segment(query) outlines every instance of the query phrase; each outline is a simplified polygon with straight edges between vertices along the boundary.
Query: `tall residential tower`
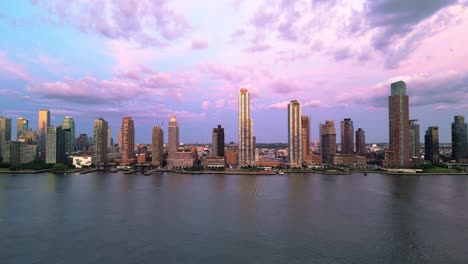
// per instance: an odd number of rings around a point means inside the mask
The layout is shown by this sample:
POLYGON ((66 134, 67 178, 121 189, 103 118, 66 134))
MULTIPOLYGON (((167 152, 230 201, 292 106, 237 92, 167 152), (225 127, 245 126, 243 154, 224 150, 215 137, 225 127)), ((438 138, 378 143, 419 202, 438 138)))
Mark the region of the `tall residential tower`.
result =
POLYGON ((345 118, 341 123, 341 154, 353 154, 354 152, 354 130, 353 121, 349 118, 345 118))
MULTIPOLYGON (((125 163, 130 164, 134 162, 134 157, 135 135, 135 131, 133 119, 130 117, 124 117, 122 121, 121 131, 122 131, 121 135, 122 145, 120 150, 122 162, 125 163)), ((105 144, 107 145, 107 137, 106 140, 105 144)), ((107 127, 106 130, 107 132, 107 127)))
POLYGON ((253 141, 253 121, 250 117, 250 95, 247 89, 244 88, 239 91, 238 106, 238 141, 239 145, 238 150, 238 165, 241 166, 252 165, 254 158, 254 151, 255 147, 253 141))
POLYGON ((225 137, 224 132, 224 128, 221 127, 219 124, 217 128, 213 128, 212 141, 213 156, 219 156, 224 157, 225 137))
POLYGON ((107 163, 108 161, 108 157, 107 140, 109 135, 108 134, 108 122, 102 118, 99 118, 94 121, 94 127, 93 131, 94 137, 94 146, 95 152, 93 158, 93 162, 94 164, 103 163, 107 163))
POLYGON ((388 160, 390 167, 406 167, 408 164, 410 159, 409 152, 409 98, 406 93, 406 85, 402 80, 391 84, 391 95, 388 99, 389 105, 389 132, 390 150, 393 154, 391 160, 388 160))
POLYGON ((452 159, 457 162, 461 162, 461 159, 468 158, 468 153, 467 130, 467 125, 464 121, 464 116, 455 116, 454 121, 451 125, 452 150, 452 159))
POLYGON ((302 167, 302 139, 301 116, 301 104, 296 100, 292 100, 288 105, 288 160, 291 167, 302 167))

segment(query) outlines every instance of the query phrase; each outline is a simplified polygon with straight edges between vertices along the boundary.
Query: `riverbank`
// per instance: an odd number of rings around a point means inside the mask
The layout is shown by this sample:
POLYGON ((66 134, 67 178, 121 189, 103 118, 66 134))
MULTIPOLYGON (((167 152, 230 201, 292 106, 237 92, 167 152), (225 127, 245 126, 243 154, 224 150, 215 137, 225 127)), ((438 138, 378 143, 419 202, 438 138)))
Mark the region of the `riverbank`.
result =
POLYGON ((52 170, 50 169, 44 169, 42 170, 20 170, 16 171, 4 170, 0 170, 0 174, 37 174, 46 172, 50 172, 52 170))

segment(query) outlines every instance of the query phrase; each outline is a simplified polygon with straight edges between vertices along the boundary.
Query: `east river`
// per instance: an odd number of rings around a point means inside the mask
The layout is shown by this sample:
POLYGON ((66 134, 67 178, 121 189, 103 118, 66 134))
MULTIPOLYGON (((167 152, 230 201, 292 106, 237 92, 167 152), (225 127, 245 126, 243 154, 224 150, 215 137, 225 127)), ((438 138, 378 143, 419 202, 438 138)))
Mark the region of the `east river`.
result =
POLYGON ((35 175, 0 175, 0 263, 218 263, 370 263, 468 263, 468 176, 395 176, 376 174, 357 174, 336 176, 313 174, 299 174, 280 176, 214 175, 186 175, 167 173, 149 176, 102 173, 57 175, 44 173, 35 175))

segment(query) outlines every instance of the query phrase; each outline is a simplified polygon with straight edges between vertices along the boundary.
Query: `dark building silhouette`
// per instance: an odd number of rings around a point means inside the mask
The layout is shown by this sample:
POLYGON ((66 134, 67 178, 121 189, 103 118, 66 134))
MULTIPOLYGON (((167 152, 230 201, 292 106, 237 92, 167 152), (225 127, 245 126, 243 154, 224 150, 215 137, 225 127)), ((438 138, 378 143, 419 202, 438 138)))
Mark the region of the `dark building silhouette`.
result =
POLYGON ((80 135, 77 140, 77 146, 78 150, 88 150, 89 145, 88 142, 88 138, 87 134, 80 134, 80 135))
POLYGON ((354 129, 352 120, 349 118, 345 118, 341 123, 341 154, 353 154, 354 152, 354 129))
POLYGON ((213 156, 220 156, 224 157, 225 137, 224 130, 225 129, 220 126, 222 125, 218 125, 217 128, 213 128, 212 140, 213 156))
POLYGON ((438 128, 437 126, 433 126, 428 128, 425 134, 425 160, 426 160, 432 163, 438 163, 439 161, 439 133, 438 128))
POLYGON ((331 164, 331 155, 335 155, 336 153, 336 129, 333 120, 327 120, 325 124, 320 124, 320 151, 323 165, 324 164, 331 164))
POLYGON ((467 129, 467 125, 464 121, 464 116, 455 116, 454 121, 451 125, 452 148, 452 159, 459 163, 461 159, 468 157, 467 129))
POLYGON ((409 154, 409 98, 406 93, 406 85, 402 80, 391 84, 391 95, 388 99, 389 105, 389 132, 390 150, 392 153, 387 161, 390 167, 406 167, 410 161, 409 154))
POLYGON ((358 129, 355 134, 356 134, 356 154, 360 156, 364 156, 366 155, 365 140, 365 131, 361 129, 363 128, 358 128, 358 129))
POLYGON ((418 122, 418 120, 409 120, 409 155, 411 158, 416 157, 420 157, 420 128, 418 122))
POLYGON ((301 121, 302 137, 301 141, 302 147, 302 160, 305 161, 309 161, 310 159, 311 154, 310 147, 310 117, 308 116, 301 116, 301 121))

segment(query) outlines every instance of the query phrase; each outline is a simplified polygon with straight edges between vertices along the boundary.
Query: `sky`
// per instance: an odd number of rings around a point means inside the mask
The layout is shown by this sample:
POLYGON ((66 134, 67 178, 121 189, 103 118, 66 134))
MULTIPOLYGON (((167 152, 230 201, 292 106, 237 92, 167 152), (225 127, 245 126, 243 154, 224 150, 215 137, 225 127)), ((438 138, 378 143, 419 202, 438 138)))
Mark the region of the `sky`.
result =
POLYGON ((421 137, 428 126, 440 126, 440 142, 450 142, 450 125, 455 115, 468 116, 468 0, 374 0, 370 1, 314 0, 85 0, 22 0, 12 1, 0 0, 0 115, 10 118, 24 117, 30 120, 30 128, 37 129, 38 109, 50 109, 52 125, 60 125, 65 115, 73 116, 77 132, 92 135, 93 120, 102 117, 108 121, 115 140, 124 115, 134 118, 137 143, 151 143, 151 126, 164 125, 166 142, 169 116, 175 115, 179 122, 181 143, 210 143, 213 128, 220 124, 225 127, 226 141, 237 141, 237 110, 239 89, 244 87, 250 90, 254 133, 259 143, 287 142, 287 102, 296 99, 301 102, 303 115, 311 116, 311 141, 318 141, 319 124, 334 119, 339 134, 339 122, 345 118, 352 118, 355 129, 364 128, 367 142, 388 142, 388 98, 391 82, 405 80, 410 101, 410 119, 418 119, 421 127, 421 137))

